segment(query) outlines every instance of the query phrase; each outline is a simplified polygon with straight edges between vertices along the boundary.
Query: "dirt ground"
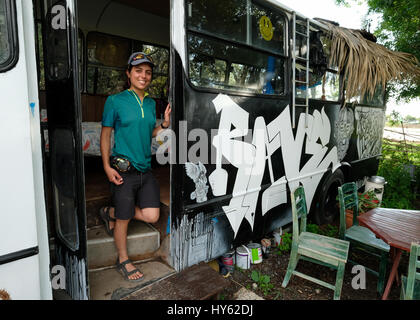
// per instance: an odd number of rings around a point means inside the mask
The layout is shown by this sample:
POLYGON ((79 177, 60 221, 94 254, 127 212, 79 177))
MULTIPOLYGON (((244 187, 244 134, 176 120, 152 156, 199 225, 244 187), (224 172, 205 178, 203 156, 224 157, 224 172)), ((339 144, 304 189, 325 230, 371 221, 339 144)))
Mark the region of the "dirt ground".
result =
MULTIPOLYGON (((231 300, 235 299, 234 294, 243 287, 247 288, 266 300, 333 300, 333 291, 312 282, 293 275, 287 287, 283 288, 281 285, 286 272, 289 260, 289 252, 280 255, 276 253, 276 248, 270 248, 270 251, 261 264, 253 264, 249 270, 243 270, 236 268, 227 278, 232 284, 219 295, 219 299, 224 300, 231 300), (269 284, 272 284, 272 288, 268 290, 264 290, 256 286, 251 278, 252 270, 257 270, 263 275, 267 275, 271 278, 269 284)), ((353 265, 349 263, 346 264, 344 281, 341 296, 341 300, 381 300, 376 291, 377 277, 367 272, 366 273, 366 289, 353 289, 352 282, 357 273, 352 274, 353 265)), ((296 270, 327 282, 333 284, 335 283, 336 271, 324 266, 319 265, 306 261, 299 261, 296 270)), ((359 251, 350 252, 349 256, 352 260, 360 262, 374 270, 378 270, 379 264, 379 259, 359 251)), ((401 287, 395 280, 387 300, 399 300, 401 287)), ((408 256, 405 252, 400 260, 399 273, 407 274, 408 256)), ((391 266, 391 260, 387 268, 387 281, 391 266)))

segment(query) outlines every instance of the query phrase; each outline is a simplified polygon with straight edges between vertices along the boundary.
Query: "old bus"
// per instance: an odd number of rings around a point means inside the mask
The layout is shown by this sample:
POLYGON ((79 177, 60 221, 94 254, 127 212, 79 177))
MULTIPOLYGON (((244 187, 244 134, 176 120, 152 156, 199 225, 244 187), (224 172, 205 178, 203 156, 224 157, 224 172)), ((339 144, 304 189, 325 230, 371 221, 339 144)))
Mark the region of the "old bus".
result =
POLYGON ((334 220, 337 187, 345 181, 358 181, 360 186, 366 176, 376 174, 380 153, 385 110, 382 90, 374 98, 350 102, 344 101, 345 79, 329 61, 327 26, 317 20, 308 19, 275 0, 161 0, 147 1, 125 0, 0 0, 0 91, 2 115, 0 122, 0 166, 2 170, 0 241, 0 290, 8 293, 11 299, 51 299, 57 287, 73 299, 115 299, 140 288, 126 288, 113 268, 116 255, 113 239, 107 236, 98 214, 99 207, 110 204, 109 184, 103 171, 99 148, 99 136, 104 103, 107 97, 124 89, 127 58, 133 51, 146 51, 157 61, 150 93, 157 103, 157 121, 161 120, 167 101, 172 105, 171 132, 153 141, 153 168, 161 189, 161 214, 159 222, 153 225, 137 222, 130 223, 128 242, 130 258, 151 264, 150 270, 165 269, 153 279, 160 279, 202 262, 210 261, 249 241, 259 241, 275 229, 291 223, 290 190, 300 185, 304 186, 311 217, 318 223, 328 223, 334 220), (111 273, 112 280, 100 281, 111 273))

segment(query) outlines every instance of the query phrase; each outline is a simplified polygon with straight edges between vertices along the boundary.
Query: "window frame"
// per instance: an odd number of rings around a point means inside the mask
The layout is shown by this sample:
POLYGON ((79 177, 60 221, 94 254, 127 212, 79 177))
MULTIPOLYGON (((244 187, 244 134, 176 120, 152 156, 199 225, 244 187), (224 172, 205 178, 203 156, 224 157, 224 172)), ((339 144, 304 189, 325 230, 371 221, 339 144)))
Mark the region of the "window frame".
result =
MULTIPOLYGON (((250 0, 254 3, 260 6, 266 7, 268 9, 273 9, 277 10, 279 15, 283 17, 284 24, 283 33, 283 53, 276 53, 268 49, 264 49, 259 46, 251 45, 223 37, 204 30, 200 30, 188 26, 188 6, 186 0, 185 0, 185 29, 186 35, 185 40, 185 44, 187 59, 187 70, 186 80, 189 85, 196 90, 201 92, 220 93, 230 94, 244 96, 252 96, 276 99, 287 96, 289 91, 288 87, 289 83, 288 78, 288 67, 289 53, 288 38, 289 40, 288 27, 290 22, 286 13, 280 8, 267 3, 262 4, 261 1, 255 0, 250 0), (283 73, 282 75, 284 80, 283 87, 283 92, 279 94, 270 94, 251 92, 239 89, 217 88, 213 88, 195 85, 191 80, 190 75, 190 48, 188 44, 188 39, 189 35, 207 38, 211 40, 229 44, 234 46, 269 55, 282 60, 283 64, 283 73)), ((234 59, 230 63, 237 63, 244 64, 234 59)), ((220 56, 216 59, 223 60, 220 56)))
POLYGON ((5 17, 7 30, 8 42, 10 46, 10 55, 8 59, 4 63, 0 64, 0 73, 7 72, 15 67, 19 59, 19 46, 18 37, 17 14, 15 1, 11 0, 0 0, 0 1, 4 1, 6 12, 5 10, 6 15, 5 17))

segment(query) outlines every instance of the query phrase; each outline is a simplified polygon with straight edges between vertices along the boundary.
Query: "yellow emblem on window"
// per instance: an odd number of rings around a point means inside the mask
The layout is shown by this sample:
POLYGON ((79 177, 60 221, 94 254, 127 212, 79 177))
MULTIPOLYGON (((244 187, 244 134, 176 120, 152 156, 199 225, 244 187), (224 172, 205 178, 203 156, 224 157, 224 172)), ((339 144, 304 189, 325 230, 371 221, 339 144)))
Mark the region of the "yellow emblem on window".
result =
POLYGON ((264 40, 269 41, 271 41, 273 37, 273 34, 274 32, 272 23, 269 17, 265 16, 262 16, 259 23, 260 29, 261 34, 264 40))

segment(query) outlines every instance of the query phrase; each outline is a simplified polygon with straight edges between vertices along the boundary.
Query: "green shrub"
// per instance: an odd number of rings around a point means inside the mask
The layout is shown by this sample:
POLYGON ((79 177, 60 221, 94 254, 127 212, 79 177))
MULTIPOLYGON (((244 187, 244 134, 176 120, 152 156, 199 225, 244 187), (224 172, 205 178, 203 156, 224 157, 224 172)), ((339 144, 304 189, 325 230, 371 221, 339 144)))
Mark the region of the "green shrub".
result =
POLYGON ((307 224, 306 231, 309 232, 322 235, 326 235, 325 236, 337 238, 339 232, 338 227, 335 226, 330 224, 319 226, 315 224, 307 224))
POLYGON ((391 160, 382 161, 378 170, 378 175, 383 176, 387 182, 384 188, 384 193, 383 195, 381 207, 391 208, 408 209, 414 209, 413 204, 414 199, 415 201, 415 196, 412 191, 411 182, 411 178, 409 174, 402 164, 391 160))
POLYGON ((276 249, 278 249, 276 253, 279 255, 281 255, 286 252, 288 252, 291 250, 292 240, 292 234, 287 232, 286 231, 283 235, 282 233, 281 242, 276 249))
POLYGON ((338 227, 330 224, 328 224, 323 228, 321 228, 321 234, 329 237, 338 238, 339 231, 338 227))
POLYGON ((307 224, 306 229, 307 232, 315 233, 316 234, 320 234, 320 227, 318 225, 314 224, 307 224))
MULTIPOLYGON (((414 203, 416 196, 413 192, 413 187, 410 174, 406 168, 406 165, 413 164, 419 165, 420 161, 420 152, 418 152, 418 145, 414 144, 393 142, 385 139, 383 141, 382 156, 378 170, 378 175, 384 177, 387 182, 384 188, 384 192, 381 207, 405 209, 416 209, 414 203)), ((419 184, 420 171, 417 167, 415 174, 417 178, 417 184, 419 184)))

